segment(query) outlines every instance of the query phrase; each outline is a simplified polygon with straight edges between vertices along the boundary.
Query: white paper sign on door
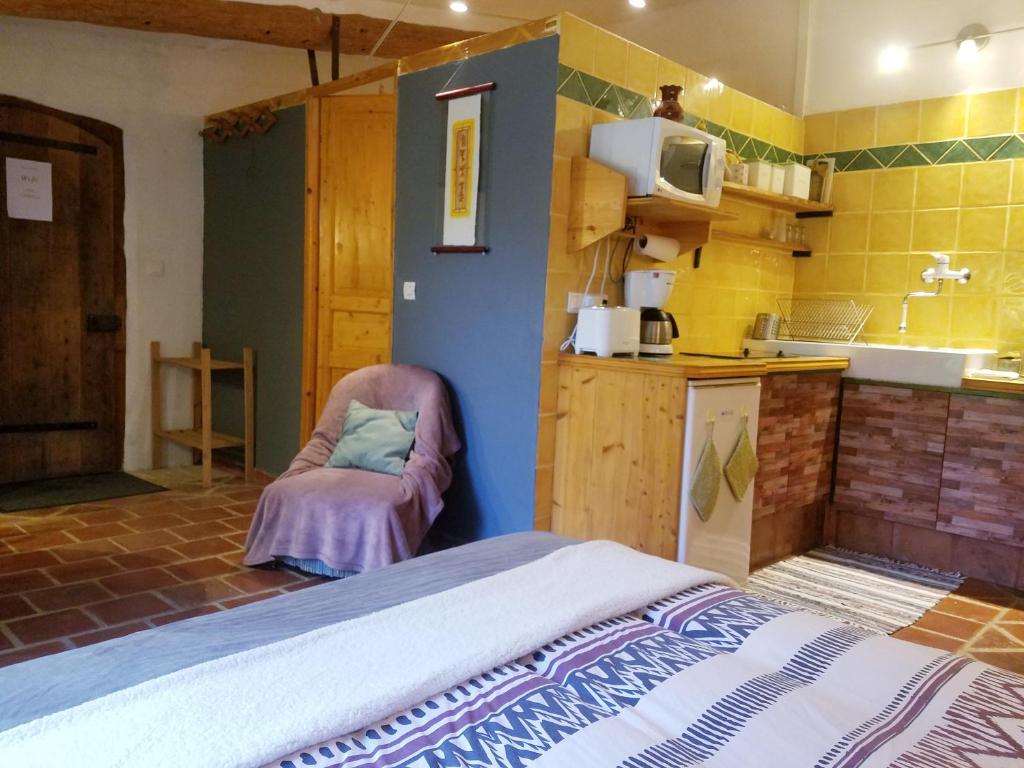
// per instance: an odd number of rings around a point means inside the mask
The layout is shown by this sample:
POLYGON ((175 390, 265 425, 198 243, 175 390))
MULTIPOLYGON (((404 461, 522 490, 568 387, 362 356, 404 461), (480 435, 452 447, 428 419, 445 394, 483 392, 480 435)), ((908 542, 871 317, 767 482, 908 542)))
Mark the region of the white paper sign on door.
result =
POLYGON ((6 164, 7 214, 10 218, 49 222, 53 220, 52 165, 48 163, 8 157, 6 164))

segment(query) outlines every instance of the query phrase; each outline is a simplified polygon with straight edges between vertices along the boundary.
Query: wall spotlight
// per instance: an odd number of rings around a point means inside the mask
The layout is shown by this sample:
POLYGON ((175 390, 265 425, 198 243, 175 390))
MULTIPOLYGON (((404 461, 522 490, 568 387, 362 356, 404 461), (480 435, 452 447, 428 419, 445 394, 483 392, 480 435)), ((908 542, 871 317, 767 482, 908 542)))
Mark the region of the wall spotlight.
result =
POLYGON ((970 62, 976 60, 981 50, 988 44, 990 37, 989 31, 983 24, 972 24, 965 27, 959 32, 955 41, 957 48, 958 59, 965 62, 970 62))
POLYGON ((449 5, 450 10, 457 13, 466 13, 468 10, 468 4, 459 0, 453 0, 449 5))
POLYGON ((645 8, 647 4, 646 0, 627 0, 632 7, 640 9, 645 8))

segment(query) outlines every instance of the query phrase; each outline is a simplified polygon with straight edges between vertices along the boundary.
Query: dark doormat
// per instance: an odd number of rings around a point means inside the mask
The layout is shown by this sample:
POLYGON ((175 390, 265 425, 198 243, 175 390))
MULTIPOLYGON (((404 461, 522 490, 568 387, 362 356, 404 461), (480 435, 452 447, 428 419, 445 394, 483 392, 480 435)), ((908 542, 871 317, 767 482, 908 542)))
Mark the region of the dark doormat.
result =
POLYGON ((97 474, 55 478, 4 485, 0 485, 0 512, 15 512, 30 509, 53 507, 160 492, 168 489, 123 472, 97 474))

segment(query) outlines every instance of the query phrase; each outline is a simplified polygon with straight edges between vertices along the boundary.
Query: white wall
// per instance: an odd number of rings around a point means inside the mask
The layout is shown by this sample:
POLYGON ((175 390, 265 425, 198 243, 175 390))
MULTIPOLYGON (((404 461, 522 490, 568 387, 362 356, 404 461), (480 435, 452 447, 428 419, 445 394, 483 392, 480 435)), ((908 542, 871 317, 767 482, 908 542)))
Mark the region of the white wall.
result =
MULTIPOLYGON (((150 466, 149 371, 149 340, 160 340, 169 353, 186 353, 202 333, 203 187, 203 141, 198 135, 204 115, 310 85, 304 51, 54 22, 40 22, 0 17, 0 92, 118 125, 124 132, 125 174, 125 246, 127 265, 127 358, 125 465, 128 470, 150 466)), ((165 378, 167 416, 181 426, 191 422, 190 379, 172 371, 165 378)), ((342 74, 378 63, 362 57, 344 57, 342 74)), ((167 454, 175 464, 188 461, 188 453, 177 449, 167 454)), ((326 80, 329 65, 322 57, 320 70, 326 80)))
POLYGON ((1024 3, 1019 0, 833 0, 813 0, 810 16, 805 114, 973 92, 1017 87, 1024 84, 1024 31, 993 37, 973 66, 958 61, 954 44, 912 51, 906 70, 888 75, 877 72, 877 54, 889 44, 917 45, 954 38, 964 26, 978 21, 993 30, 1024 26, 1024 3))

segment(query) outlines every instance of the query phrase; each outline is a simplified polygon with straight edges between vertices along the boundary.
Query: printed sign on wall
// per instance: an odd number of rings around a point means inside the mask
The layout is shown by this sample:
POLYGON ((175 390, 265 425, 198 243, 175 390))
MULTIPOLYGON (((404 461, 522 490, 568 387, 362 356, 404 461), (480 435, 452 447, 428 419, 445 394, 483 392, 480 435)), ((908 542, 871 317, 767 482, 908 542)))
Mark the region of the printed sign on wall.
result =
POLYGON ((443 230, 443 245, 467 246, 476 244, 477 211, 479 178, 481 93, 454 99, 448 101, 448 125, 445 182, 445 212, 443 230))
POLYGON ((16 158, 6 158, 7 215, 13 219, 18 219, 49 222, 53 220, 52 176, 52 164, 16 158))

